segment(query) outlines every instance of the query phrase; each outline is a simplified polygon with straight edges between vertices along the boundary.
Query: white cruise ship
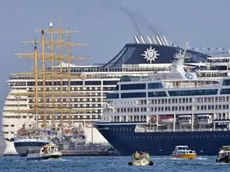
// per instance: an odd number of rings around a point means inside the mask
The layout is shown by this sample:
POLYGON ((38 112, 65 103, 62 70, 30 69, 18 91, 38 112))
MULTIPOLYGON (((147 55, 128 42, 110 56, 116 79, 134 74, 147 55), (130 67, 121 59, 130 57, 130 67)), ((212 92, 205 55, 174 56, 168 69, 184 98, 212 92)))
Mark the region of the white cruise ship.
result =
MULTIPOLYGON (((89 142, 100 143, 107 143, 107 141, 92 125, 94 121, 100 119, 103 114, 102 107, 105 102, 106 95, 114 89, 121 76, 125 75, 146 76, 152 73, 166 73, 170 71, 171 63, 181 50, 184 50, 182 48, 169 45, 165 37, 156 36, 151 38, 148 36, 146 40, 142 37, 135 37, 135 43, 126 44, 119 53, 106 64, 98 66, 81 66, 69 65, 65 62, 62 62, 54 68, 55 72, 66 71, 70 69, 71 77, 69 82, 67 78, 63 78, 61 83, 59 78, 55 80, 52 88, 52 81, 46 78, 45 87, 46 91, 60 91, 60 85, 62 85, 62 91, 69 91, 71 92, 70 96, 55 97, 53 103, 50 97, 46 96, 46 105, 51 108, 54 106, 59 107, 60 102, 62 103, 64 108, 68 108, 73 110, 72 114, 67 113, 63 114, 63 122, 64 126, 68 126, 69 124, 76 125, 83 124, 86 135, 86 140, 89 142)), ((13 139, 18 130, 24 125, 28 128, 33 127, 35 120, 35 116, 33 112, 34 106, 34 98, 29 94, 35 91, 35 77, 29 73, 16 73, 11 75, 9 80, 7 81, 10 87, 10 91, 6 99, 3 110, 3 133, 6 145, 4 155, 13 155, 17 154, 13 144, 13 139)), ((204 64, 210 56, 192 50, 188 50, 187 53, 191 57, 185 60, 187 64, 195 65, 201 62, 204 64)), ((54 120, 56 127, 60 126, 61 114, 55 114, 54 120)), ((44 118, 43 114, 39 114, 38 119, 39 127, 44 127, 44 118)), ((52 125, 52 114, 48 113, 46 116, 47 125, 52 125)), ((38 86, 41 91, 42 89, 42 83, 38 80, 38 86)), ((51 71, 51 67, 47 67, 46 71, 51 71)), ((39 103, 42 104, 42 99, 38 99, 39 103)), ((206 75, 206 71, 205 73, 201 75, 206 75)))
POLYGON ((215 155, 221 146, 229 144, 230 138, 230 108, 229 104, 230 96, 230 76, 222 77, 197 77, 196 72, 189 72, 184 70, 184 55, 173 62, 170 73, 162 74, 152 74, 146 77, 122 76, 115 89, 112 93, 108 93, 107 98, 108 102, 104 109, 103 117, 94 124, 102 134, 109 142, 121 155, 125 156, 129 155, 133 152, 138 151, 148 152, 154 155, 170 155, 177 145, 188 145, 191 149, 196 151, 198 155, 215 155))

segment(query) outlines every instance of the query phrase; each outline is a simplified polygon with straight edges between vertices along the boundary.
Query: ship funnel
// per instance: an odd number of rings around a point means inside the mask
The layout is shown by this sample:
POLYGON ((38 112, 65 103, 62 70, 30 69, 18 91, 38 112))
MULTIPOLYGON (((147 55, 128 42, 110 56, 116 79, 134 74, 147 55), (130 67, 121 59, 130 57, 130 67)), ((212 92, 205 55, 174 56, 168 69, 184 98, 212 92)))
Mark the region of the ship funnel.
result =
POLYGON ((145 43, 144 39, 141 35, 140 38, 143 44, 144 43, 145 43))
POLYGON ((169 46, 169 44, 165 36, 161 37, 163 38, 167 46, 169 46))
POLYGON ((162 44, 158 36, 156 36, 156 38, 159 44, 162 45, 162 44))
POLYGON ((154 44, 158 44, 158 43, 154 36, 152 36, 152 39, 154 44))
POLYGON ((162 45, 162 44, 158 36, 156 36, 157 43, 161 45, 162 45))
POLYGON ((163 37, 159 37, 161 42, 162 42, 162 45, 166 45, 165 41, 164 41, 163 37))
POLYGON ((147 38, 150 44, 152 44, 152 42, 149 36, 147 36, 147 38))
POLYGON ((134 36, 134 39, 137 44, 141 43, 139 42, 141 41, 139 41, 137 36, 134 36))

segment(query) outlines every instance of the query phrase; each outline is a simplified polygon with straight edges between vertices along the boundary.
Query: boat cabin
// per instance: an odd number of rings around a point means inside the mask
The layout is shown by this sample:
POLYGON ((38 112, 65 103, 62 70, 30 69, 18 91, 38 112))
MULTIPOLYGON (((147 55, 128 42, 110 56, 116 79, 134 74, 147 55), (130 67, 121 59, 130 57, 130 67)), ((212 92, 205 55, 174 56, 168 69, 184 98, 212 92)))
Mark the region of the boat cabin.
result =
POLYGON ((194 151, 189 149, 189 147, 185 145, 178 145, 180 146, 176 146, 175 151, 174 149, 173 154, 186 154, 197 153, 194 151))
POLYGON ((44 146, 41 148, 41 153, 45 154, 50 153, 58 152, 58 149, 56 145, 54 144, 48 144, 44 146))

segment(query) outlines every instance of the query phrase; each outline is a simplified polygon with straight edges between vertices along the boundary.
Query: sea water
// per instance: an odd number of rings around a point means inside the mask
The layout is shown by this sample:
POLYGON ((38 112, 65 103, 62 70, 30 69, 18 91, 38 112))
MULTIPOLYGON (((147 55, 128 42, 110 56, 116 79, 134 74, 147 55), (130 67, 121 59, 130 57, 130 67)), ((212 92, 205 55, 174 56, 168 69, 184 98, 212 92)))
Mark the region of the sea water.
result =
POLYGON ((175 159, 168 157, 151 157, 155 165, 153 166, 139 167, 129 166, 128 163, 130 161, 130 157, 109 156, 105 157, 98 157, 63 157, 58 160, 27 161, 26 158, 18 157, 0 157, 0 172, 140 172, 138 171, 145 172, 192 172, 230 172, 230 164, 220 163, 215 162, 217 156, 203 157, 199 157, 194 160, 189 160, 175 159))

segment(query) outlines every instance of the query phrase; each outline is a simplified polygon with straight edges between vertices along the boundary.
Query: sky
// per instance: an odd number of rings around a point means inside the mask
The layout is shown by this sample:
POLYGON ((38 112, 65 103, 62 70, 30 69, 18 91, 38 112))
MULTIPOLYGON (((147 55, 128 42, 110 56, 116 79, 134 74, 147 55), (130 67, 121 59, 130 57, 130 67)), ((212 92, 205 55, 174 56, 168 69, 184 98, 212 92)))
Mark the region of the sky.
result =
POLYGON ((114 57, 126 43, 133 42, 133 36, 138 35, 138 33, 125 11, 129 11, 135 20, 142 35, 153 35, 153 31, 148 27, 151 26, 157 33, 165 35, 168 39, 178 45, 184 46, 186 41, 189 41, 191 47, 218 47, 229 48, 229 33, 230 31, 229 12, 230 0, 139 0, 9 0, 0 2, 0 51, 1 55, 0 70, 0 81, 1 85, 0 94, 0 104, 1 110, 9 90, 6 82, 11 73, 33 70, 32 60, 20 59, 13 54, 33 51, 33 45, 27 45, 21 44, 21 41, 28 40, 40 39, 40 34, 34 31, 37 29, 48 29, 51 20, 55 28, 60 26, 60 15, 62 19, 62 27, 67 29, 78 30, 77 34, 73 35, 72 42, 88 43, 87 47, 77 47, 72 50, 72 55, 92 58, 92 60, 83 62, 74 62, 74 64, 83 64, 104 63, 114 57))

